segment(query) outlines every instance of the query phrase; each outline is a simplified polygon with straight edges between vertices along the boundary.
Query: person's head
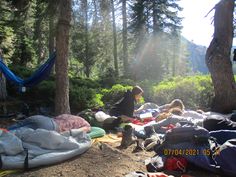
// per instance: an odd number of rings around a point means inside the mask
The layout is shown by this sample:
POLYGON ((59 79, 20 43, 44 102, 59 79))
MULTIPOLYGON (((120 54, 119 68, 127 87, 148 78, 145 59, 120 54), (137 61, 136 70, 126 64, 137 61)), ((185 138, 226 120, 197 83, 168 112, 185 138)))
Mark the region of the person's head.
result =
POLYGON ((135 101, 139 101, 143 93, 143 92, 142 88, 138 86, 134 86, 132 90, 132 94, 134 95, 135 101))
POLYGON ((173 108, 177 108, 175 107, 182 109, 180 110, 184 110, 184 108, 185 108, 183 103, 182 100, 178 99, 174 99, 170 104, 170 109, 173 108))

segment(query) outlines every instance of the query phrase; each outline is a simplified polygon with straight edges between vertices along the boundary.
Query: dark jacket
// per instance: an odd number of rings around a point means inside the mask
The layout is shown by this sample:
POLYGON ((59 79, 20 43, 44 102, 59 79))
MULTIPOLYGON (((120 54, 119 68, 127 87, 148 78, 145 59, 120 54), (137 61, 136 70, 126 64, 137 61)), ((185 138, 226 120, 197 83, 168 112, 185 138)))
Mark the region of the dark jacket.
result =
POLYGON ((135 100, 134 96, 131 91, 127 91, 124 95, 122 99, 121 99, 116 103, 113 105, 110 111, 110 115, 112 116, 116 116, 117 117, 123 115, 125 115, 129 117, 133 117, 134 107, 135 100))

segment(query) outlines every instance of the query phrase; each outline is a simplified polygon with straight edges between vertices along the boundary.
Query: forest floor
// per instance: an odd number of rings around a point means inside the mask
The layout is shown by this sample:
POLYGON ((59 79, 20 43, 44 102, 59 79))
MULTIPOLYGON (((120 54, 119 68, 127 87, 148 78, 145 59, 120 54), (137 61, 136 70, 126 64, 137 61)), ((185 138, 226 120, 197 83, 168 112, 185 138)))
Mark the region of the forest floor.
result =
MULTIPOLYGON (((146 167, 143 160, 154 156, 154 152, 143 151, 136 153, 131 153, 136 145, 132 145, 126 149, 121 150, 117 147, 120 145, 120 142, 116 142, 114 143, 94 143, 88 151, 83 154, 73 158, 61 163, 49 166, 32 169, 28 171, 20 171, 16 173, 7 175, 9 177, 122 177, 131 172, 136 171, 141 171, 146 172, 146 167)), ((219 175, 212 174, 198 169, 199 170, 188 170, 188 174, 192 177, 219 177, 219 175)), ((1 121, 1 128, 12 122, 6 121, 1 121)), ((176 177, 181 176, 181 173, 172 173, 172 175, 176 177)))

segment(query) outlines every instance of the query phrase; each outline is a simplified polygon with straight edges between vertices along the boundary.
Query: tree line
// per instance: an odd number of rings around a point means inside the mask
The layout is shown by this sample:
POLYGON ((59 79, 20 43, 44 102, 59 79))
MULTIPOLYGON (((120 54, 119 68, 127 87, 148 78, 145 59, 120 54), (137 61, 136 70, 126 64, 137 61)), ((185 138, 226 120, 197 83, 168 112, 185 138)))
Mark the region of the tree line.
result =
MULTIPOLYGON (((152 79, 158 81, 168 76, 183 75, 189 70, 188 64, 185 64, 187 59, 187 50, 185 44, 181 42, 180 34, 181 30, 181 18, 177 13, 183 9, 178 4, 178 0, 140 0, 136 1, 126 0, 73 0, 71 9, 72 13, 70 24, 71 25, 69 47, 70 45, 69 60, 69 67, 73 69, 73 74, 78 76, 94 78, 95 77, 104 77, 110 74, 116 77, 123 77, 140 80, 147 79, 152 79), (175 69, 181 66, 181 70, 175 69)), ((56 39, 55 38, 58 25, 59 7, 60 1, 52 0, 53 1, 37 0, 28 1, 26 0, 13 0, 7 1, 3 0, 0 4, 1 15, 0 20, 0 47, 2 48, 6 62, 13 65, 32 66, 36 66, 41 63, 50 54, 55 50, 56 39)))
MULTIPOLYGON (((0 3, 0 47, 3 52, 3 57, 8 65, 19 65, 27 67, 35 67, 41 63, 49 55, 56 49, 57 57, 55 68, 56 76, 56 95, 55 102, 56 112, 70 112, 69 108, 68 97, 69 82, 68 73, 72 77, 104 78, 108 77, 117 78, 128 78, 136 81, 145 80, 151 80, 157 82, 167 77, 179 75, 185 75, 191 72, 187 60, 188 54, 185 43, 181 41, 181 18, 177 13, 182 10, 178 3, 179 0, 76 0, 52 0, 48 1, 42 0, 2 0, 0 3)), ((219 19, 229 24, 221 24, 231 29, 231 23, 233 11, 228 11, 223 20, 215 16, 215 28, 220 25, 216 23, 219 19)), ((228 1, 222 0, 218 4, 218 10, 223 9, 223 5, 229 3, 230 8, 235 6, 233 0, 228 1)), ((210 52, 208 51, 206 61, 208 60, 210 52)), ((232 46, 232 42, 230 47, 229 43, 226 51, 232 46)), ((228 58, 229 53, 223 53, 228 58)), ((207 66, 211 68, 209 61, 207 66)), ((235 81, 231 78, 231 84, 235 81)), ((230 70, 229 66, 224 67, 230 70)), ((212 69, 209 71, 214 73, 212 69)))

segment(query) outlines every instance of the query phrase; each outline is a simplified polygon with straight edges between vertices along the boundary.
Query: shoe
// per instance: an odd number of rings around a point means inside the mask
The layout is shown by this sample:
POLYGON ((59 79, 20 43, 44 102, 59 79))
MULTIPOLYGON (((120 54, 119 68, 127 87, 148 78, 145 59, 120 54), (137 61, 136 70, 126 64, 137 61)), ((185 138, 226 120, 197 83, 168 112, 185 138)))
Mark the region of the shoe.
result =
POLYGON ((151 135, 156 134, 155 130, 153 126, 145 126, 144 129, 145 133, 147 137, 151 137, 151 135))
POLYGON ((143 145, 143 140, 142 139, 138 139, 137 141, 136 139, 136 146, 132 152, 132 153, 136 153, 144 150, 145 149, 143 145))
POLYGON ((133 133, 133 129, 130 125, 126 125, 124 128, 123 135, 122 134, 122 139, 121 143, 120 148, 126 148, 124 149, 129 148, 127 147, 135 143, 136 139, 136 137, 134 137, 133 133))
POLYGON ((157 134, 153 134, 150 138, 146 138, 144 142, 144 145, 143 145, 146 151, 153 151, 155 146, 156 145, 160 143, 160 139, 158 135, 157 134))

